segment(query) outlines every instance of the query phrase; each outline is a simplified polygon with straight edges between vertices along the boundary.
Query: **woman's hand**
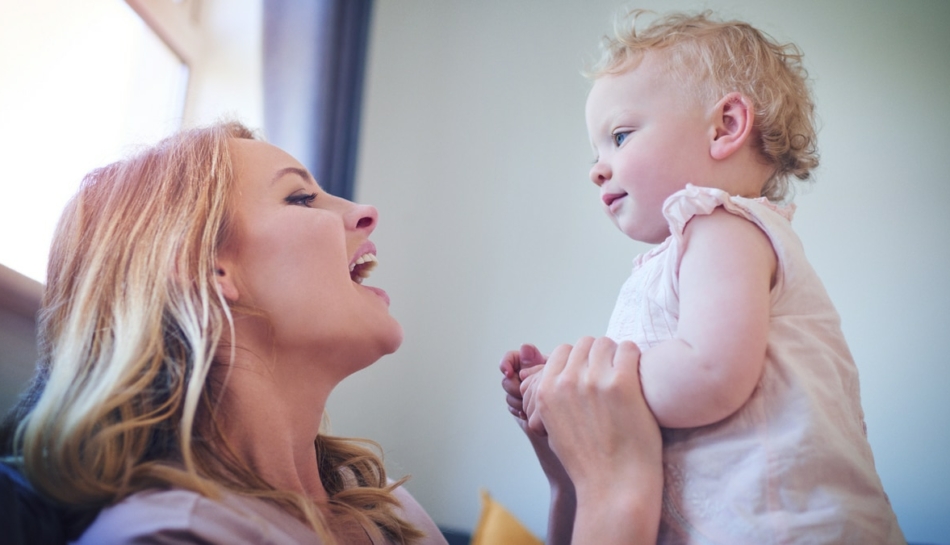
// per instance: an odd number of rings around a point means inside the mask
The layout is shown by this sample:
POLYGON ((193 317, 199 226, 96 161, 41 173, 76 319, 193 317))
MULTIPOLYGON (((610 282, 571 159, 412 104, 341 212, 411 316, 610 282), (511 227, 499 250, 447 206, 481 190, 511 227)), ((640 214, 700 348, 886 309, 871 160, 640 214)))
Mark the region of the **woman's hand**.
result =
MULTIPOLYGON (((548 434, 547 441, 574 485, 577 507, 571 542, 607 544, 655 543, 659 521, 663 482, 662 463, 662 442, 658 426, 644 399, 639 380, 639 348, 631 342, 615 343, 607 338, 594 339, 586 336, 574 346, 562 345, 551 354, 543 369, 536 397, 536 411, 548 434)), ((564 541, 564 536, 549 536, 549 540, 564 541)))

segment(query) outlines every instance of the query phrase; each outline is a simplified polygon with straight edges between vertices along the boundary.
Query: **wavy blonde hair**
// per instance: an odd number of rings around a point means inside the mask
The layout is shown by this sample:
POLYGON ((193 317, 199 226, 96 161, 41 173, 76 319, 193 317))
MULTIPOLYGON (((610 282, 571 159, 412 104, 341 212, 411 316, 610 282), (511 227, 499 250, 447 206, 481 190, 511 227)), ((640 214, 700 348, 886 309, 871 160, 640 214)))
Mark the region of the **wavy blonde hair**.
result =
MULTIPOLYGON (((234 332, 231 311, 214 279, 215 253, 232 231, 233 170, 228 141, 233 138, 254 139, 252 132, 238 123, 224 123, 205 128, 181 132, 130 158, 91 172, 67 207, 58 225, 50 255, 46 292, 39 318, 40 364, 29 394, 21 400, 13 446, 30 481, 44 494, 68 505, 98 508, 146 488, 181 487, 217 499, 224 490, 269 500, 305 521, 329 543, 335 543, 329 523, 312 501, 300 494, 274 489, 237 458, 218 429, 214 408, 222 384, 207 378, 213 366, 230 364, 214 359, 224 331, 234 332)), ((381 458, 359 441, 320 434, 315 441, 321 477, 330 497, 330 513, 354 518, 376 538, 409 544, 423 534, 398 516, 394 489, 405 480, 389 484, 381 458)))
POLYGON ((671 75, 703 104, 714 103, 730 92, 739 92, 751 100, 755 109, 755 126, 760 154, 775 170, 763 187, 762 196, 778 201, 786 199, 790 190, 789 177, 808 180, 819 161, 813 102, 808 83, 808 75, 802 63, 803 53, 793 44, 782 44, 747 23, 739 21, 717 21, 709 11, 698 14, 672 13, 653 21, 643 29, 637 29, 637 19, 647 11, 633 10, 618 19, 614 26, 614 36, 603 38, 601 60, 586 74, 592 78, 621 73, 636 65, 646 52, 655 52, 664 56, 671 75))

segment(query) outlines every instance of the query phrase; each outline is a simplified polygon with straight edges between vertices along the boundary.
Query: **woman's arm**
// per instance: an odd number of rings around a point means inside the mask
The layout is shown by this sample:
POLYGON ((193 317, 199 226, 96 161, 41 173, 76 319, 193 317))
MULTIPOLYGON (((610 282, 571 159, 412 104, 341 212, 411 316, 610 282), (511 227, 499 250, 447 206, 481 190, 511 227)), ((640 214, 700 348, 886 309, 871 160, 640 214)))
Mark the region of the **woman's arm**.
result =
POLYGON ((679 276, 680 315, 675 338, 659 344, 644 352, 641 361, 642 386, 648 404, 661 425, 667 427, 696 427, 716 422, 735 412, 751 395, 761 375, 764 365, 770 314, 770 292, 776 267, 776 258, 770 241, 761 229, 749 221, 718 208, 711 215, 694 217, 686 227, 688 244, 681 261, 679 276))
POLYGON ((532 444, 543 471, 548 478, 550 489, 550 501, 547 534, 547 545, 567 545, 571 543, 570 537, 573 531, 577 502, 575 488, 569 476, 548 443, 548 438, 537 434, 528 428, 526 421, 519 419, 519 423, 532 444))
POLYGON ((549 543, 601 544, 655 544, 658 529, 663 487, 662 458, 662 442, 658 426, 643 397, 638 370, 640 354, 636 345, 627 341, 618 345, 607 338, 583 338, 575 346, 563 345, 552 353, 545 366, 537 393, 537 409, 548 433, 548 442, 574 486, 577 504, 572 526, 559 528, 551 524, 557 533, 548 534, 549 543))

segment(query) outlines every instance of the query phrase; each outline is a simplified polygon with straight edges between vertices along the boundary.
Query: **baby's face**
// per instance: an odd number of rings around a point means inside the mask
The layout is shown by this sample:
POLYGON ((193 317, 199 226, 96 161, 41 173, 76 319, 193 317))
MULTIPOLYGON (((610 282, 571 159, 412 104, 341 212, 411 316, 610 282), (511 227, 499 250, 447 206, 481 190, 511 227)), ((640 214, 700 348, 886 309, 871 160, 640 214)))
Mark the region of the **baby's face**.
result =
POLYGON ((670 234, 661 209, 666 198, 689 183, 700 185, 708 178, 710 163, 710 140, 715 134, 711 109, 706 110, 665 72, 664 57, 648 52, 637 66, 620 74, 603 76, 596 80, 587 100, 586 113, 588 132, 597 158, 589 176, 598 187, 604 208, 620 230, 633 239, 650 243, 661 242, 670 234))

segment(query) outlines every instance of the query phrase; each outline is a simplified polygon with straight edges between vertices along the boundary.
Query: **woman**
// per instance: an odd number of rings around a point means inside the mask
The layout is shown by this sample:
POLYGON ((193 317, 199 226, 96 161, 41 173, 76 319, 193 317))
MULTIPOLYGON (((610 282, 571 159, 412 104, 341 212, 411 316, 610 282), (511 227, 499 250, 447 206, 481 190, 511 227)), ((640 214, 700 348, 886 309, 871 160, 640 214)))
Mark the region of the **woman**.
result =
MULTIPOLYGON (((399 482, 388 481, 380 457, 362 441, 336 438, 319 433, 327 398, 339 381, 399 348, 403 330, 389 314, 387 293, 361 284, 375 264, 375 246, 368 240, 377 223, 377 210, 325 194, 302 165, 286 153, 257 139, 242 125, 232 123, 179 133, 134 157, 90 173, 65 211, 54 239, 40 323, 41 363, 30 394, 15 411, 16 434, 12 447, 33 487, 59 503, 99 513, 78 543, 178 542, 183 543, 445 543, 433 522, 399 482)), ((557 444, 558 431, 551 431, 551 444, 562 460, 571 460, 571 449, 557 444)), ((578 527, 586 520, 578 509, 578 527)))

